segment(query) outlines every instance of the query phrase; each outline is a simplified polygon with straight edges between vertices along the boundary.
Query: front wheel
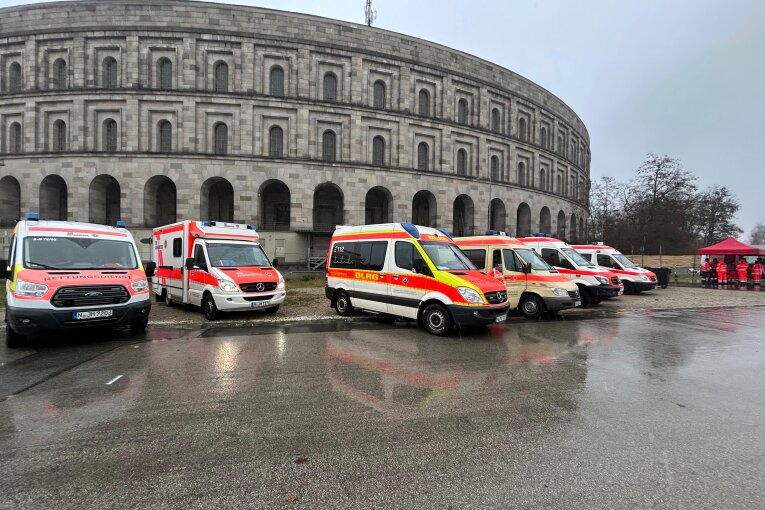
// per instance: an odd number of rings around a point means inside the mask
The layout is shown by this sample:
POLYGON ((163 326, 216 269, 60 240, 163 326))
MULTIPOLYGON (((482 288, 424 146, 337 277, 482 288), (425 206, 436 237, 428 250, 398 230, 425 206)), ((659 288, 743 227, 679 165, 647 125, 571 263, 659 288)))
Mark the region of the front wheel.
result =
POLYGON ((16 332, 6 322, 6 348, 18 348, 23 347, 25 343, 26 337, 16 332))
POLYGON ((586 308, 590 307, 593 303, 592 295, 586 287, 580 286, 579 288, 580 292, 581 302, 581 307, 586 308))
POLYGON ((210 294, 206 294, 202 302, 202 306, 203 312, 205 316, 208 321, 215 321, 218 317, 218 311, 217 306, 213 298, 210 294))
POLYGON ((633 295, 637 293, 636 287, 635 286, 633 282, 628 281, 624 281, 624 294, 629 295, 633 295))
POLYGON ((335 299, 335 309, 339 316, 350 316, 353 312, 353 308, 349 295, 344 291, 339 291, 335 299))
POLYGON ((164 290, 164 302, 167 307, 171 307, 175 306, 175 302, 170 293, 168 290, 164 290))
POLYGON ((440 336, 446 336, 452 331, 452 321, 447 310, 442 306, 438 304, 432 304, 427 306, 423 312, 422 321, 425 328, 429 333, 440 336))
POLYGON ((541 301, 538 296, 531 294, 526 294, 521 299, 519 306, 521 312, 524 317, 528 319, 538 319, 542 314, 544 309, 541 301))

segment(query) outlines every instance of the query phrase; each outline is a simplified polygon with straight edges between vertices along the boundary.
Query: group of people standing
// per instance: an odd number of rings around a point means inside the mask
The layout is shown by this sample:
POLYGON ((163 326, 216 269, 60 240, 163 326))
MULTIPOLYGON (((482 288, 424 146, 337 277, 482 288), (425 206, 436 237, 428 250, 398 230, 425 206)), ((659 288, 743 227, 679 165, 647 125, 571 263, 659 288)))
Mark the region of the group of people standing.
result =
POLYGON ((737 262, 733 256, 727 263, 728 256, 719 261, 716 257, 711 260, 707 257, 702 264, 700 268, 700 274, 703 282, 707 283, 716 282, 720 284, 735 283, 746 284, 749 280, 750 275, 754 284, 760 284, 765 266, 765 259, 761 258, 757 258, 753 263, 749 263, 743 256, 740 255, 737 262))

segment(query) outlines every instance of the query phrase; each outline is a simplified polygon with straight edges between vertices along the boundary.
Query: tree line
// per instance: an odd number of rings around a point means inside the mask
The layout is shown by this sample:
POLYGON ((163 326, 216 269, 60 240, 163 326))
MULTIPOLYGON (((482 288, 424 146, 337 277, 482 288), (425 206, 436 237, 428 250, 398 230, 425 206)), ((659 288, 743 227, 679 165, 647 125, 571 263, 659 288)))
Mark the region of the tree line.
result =
POLYGON ((730 189, 724 186, 715 185, 699 190, 697 184, 698 178, 691 172, 685 169, 679 160, 666 156, 648 154, 642 165, 638 168, 634 177, 629 182, 621 182, 611 177, 603 177, 593 182, 590 193, 590 218, 588 224, 588 240, 603 240, 605 244, 617 247, 625 253, 668 254, 688 254, 703 246, 707 246, 743 232, 734 222, 740 204, 730 189))

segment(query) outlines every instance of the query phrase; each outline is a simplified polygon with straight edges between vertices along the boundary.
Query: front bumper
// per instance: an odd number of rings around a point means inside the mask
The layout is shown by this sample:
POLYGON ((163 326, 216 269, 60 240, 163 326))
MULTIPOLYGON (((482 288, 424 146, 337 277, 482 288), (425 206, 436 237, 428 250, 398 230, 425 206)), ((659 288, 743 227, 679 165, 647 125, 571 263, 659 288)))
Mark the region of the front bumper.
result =
POLYGON ((96 308, 42 309, 18 308, 10 306, 6 308, 6 319, 13 330, 21 335, 33 334, 44 331, 71 329, 77 329, 87 327, 119 326, 133 323, 148 318, 151 307, 151 302, 149 299, 125 305, 101 306, 96 308), (113 315, 107 318, 80 320, 75 320, 72 315, 77 312, 98 310, 113 310, 113 315))
POLYGON ((643 281, 633 281, 636 290, 641 292, 644 291, 654 290, 657 286, 657 282, 643 281))
POLYGON ((573 299, 569 297, 542 297, 547 311, 552 312, 573 308, 577 306, 576 301, 581 305, 581 300, 577 300, 573 299))
POLYGON ((594 297, 598 299, 606 299, 615 297, 621 294, 623 290, 617 287, 614 287, 609 284, 600 284, 602 285, 588 287, 594 297))
POLYGON ((221 311, 244 311, 270 308, 279 305, 284 302, 286 295, 286 291, 281 290, 270 294, 265 295, 249 294, 236 294, 232 295, 218 294, 213 295, 217 308, 221 311))
POLYGON ((448 305, 449 310, 454 321, 457 326, 473 326, 486 325, 497 322, 497 318, 508 314, 509 309, 509 305, 483 306, 474 306, 454 305, 448 305))

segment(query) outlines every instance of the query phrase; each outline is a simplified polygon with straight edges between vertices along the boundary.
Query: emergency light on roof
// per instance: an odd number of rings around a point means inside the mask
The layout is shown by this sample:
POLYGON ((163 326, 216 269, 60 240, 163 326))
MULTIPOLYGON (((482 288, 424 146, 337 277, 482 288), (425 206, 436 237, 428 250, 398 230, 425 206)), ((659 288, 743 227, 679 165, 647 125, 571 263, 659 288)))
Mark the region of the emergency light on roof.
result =
POLYGON ((553 234, 537 232, 539 233, 535 233, 531 234, 531 237, 552 237, 552 235, 553 234))
POLYGON ((410 223, 403 223, 401 224, 405 231, 415 239, 419 239, 419 232, 415 225, 414 225, 410 223))
POLYGON ((120 220, 121 221, 117 221, 115 226, 117 227, 115 228, 126 228, 125 222, 120 220))
POLYGON ((504 231, 500 231, 494 230, 488 229, 490 230, 486 230, 485 235, 495 235, 508 236, 508 234, 504 231))
POLYGON ((27 215, 26 219, 29 221, 39 221, 39 213, 35 212, 29 212, 27 215))
POLYGON ((437 229, 434 229, 443 234, 451 240, 453 240, 452 238, 452 234, 448 231, 442 228, 435 228, 437 229))

